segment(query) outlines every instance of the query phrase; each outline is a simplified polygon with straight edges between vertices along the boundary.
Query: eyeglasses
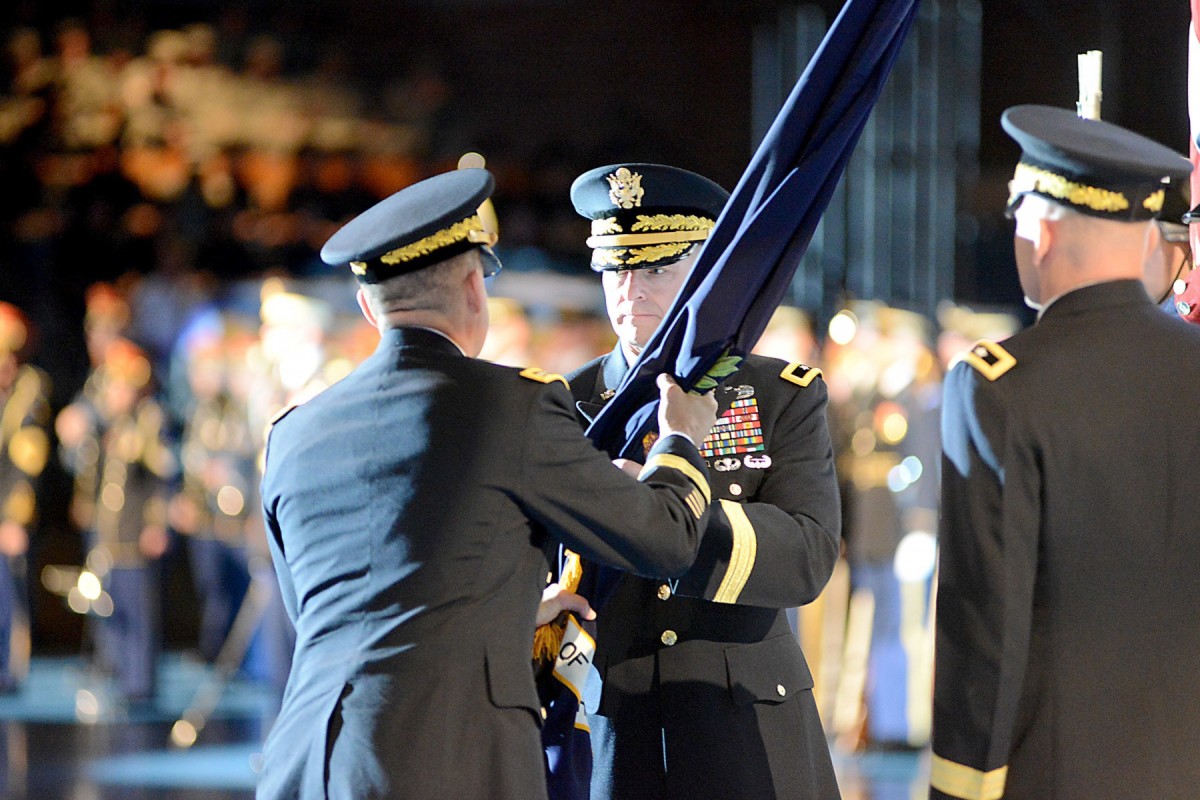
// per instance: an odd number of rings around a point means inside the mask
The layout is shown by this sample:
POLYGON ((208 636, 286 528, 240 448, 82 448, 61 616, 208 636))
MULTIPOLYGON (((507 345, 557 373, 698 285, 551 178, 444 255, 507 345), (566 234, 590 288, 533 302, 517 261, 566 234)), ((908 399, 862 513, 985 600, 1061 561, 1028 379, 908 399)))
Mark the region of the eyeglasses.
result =
POLYGON ((1168 220, 1156 220, 1163 240, 1171 243, 1184 244, 1189 241, 1189 231, 1187 226, 1168 220))
POLYGON ((481 254, 481 261, 484 279, 492 277, 502 270, 502 263, 489 245, 481 245, 479 249, 481 254))

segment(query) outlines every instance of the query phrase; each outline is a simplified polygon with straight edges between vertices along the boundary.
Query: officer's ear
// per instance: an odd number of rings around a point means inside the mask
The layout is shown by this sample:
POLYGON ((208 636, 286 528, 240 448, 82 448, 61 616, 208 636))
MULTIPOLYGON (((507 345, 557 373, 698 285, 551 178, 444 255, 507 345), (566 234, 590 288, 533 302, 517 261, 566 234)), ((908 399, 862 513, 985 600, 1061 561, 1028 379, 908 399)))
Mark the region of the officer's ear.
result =
POLYGON ((1012 212, 1015 223, 1015 236, 1029 242, 1032 262, 1034 266, 1040 265, 1057 237, 1058 230, 1048 201, 1036 195, 1025 195, 1012 212))
POLYGON ((1147 264, 1152 255, 1159 249, 1162 241, 1162 232, 1156 221, 1151 221, 1146 224, 1147 228, 1145 235, 1143 244, 1142 263, 1147 264))
POLYGON ((1058 229, 1054 222, 1045 218, 1038 218, 1038 229, 1036 237, 1033 241, 1034 249, 1035 264, 1040 264, 1049 251, 1053 242, 1057 235, 1058 229))
POLYGON ((377 320, 370 306, 370 304, 363 289, 360 287, 356 293, 356 299, 360 309, 367 321, 374 327, 378 328, 377 320))
POLYGON ((483 275, 481 269, 473 268, 467 272, 464 285, 468 307, 472 314, 478 314, 487 310, 487 293, 483 275))

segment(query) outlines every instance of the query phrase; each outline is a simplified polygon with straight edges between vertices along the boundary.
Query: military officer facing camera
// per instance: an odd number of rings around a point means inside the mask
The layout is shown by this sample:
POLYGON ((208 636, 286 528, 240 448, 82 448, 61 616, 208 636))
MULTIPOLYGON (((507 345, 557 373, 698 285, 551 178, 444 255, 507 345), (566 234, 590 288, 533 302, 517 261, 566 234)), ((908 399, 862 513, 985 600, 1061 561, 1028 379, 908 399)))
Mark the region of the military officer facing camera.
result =
MULTIPOLYGON (((716 392, 720 416, 700 448, 712 474, 714 506, 698 560, 678 581, 624 575, 613 598, 598 612, 595 661, 601 680, 598 706, 588 708, 593 754, 592 798, 740 797, 834 798, 839 796, 828 750, 812 694, 813 679, 786 618, 786 609, 815 600, 831 575, 839 550, 840 506, 826 416, 827 393, 818 369, 750 354, 716 392)), ((576 211, 592 221, 592 269, 600 273, 610 320, 619 340, 614 350, 568 376, 584 426, 601 410, 670 308, 729 195, 720 186, 697 174, 665 165, 632 163, 605 166, 578 176, 570 192, 576 211)))
POLYGON ((1007 109, 1001 122, 1023 151, 1010 187, 1016 261, 1022 289, 1040 313, 1037 323, 999 344, 981 340, 950 373, 944 389, 942 490, 932 780, 934 798, 1191 798, 1200 782, 1200 697, 1195 688, 1196 663, 1200 663, 1200 580, 1200 520, 1195 513, 1194 477, 1200 473, 1200 417, 1174 410, 1193 407, 1200 392, 1200 331, 1159 312, 1140 281, 1143 265, 1160 232, 1152 220, 1162 206, 1165 179, 1184 178, 1191 164, 1168 149, 1117 126, 1042 105, 1007 109))
POLYGON ((1187 185, 1186 181, 1180 185, 1176 182, 1165 188, 1164 202, 1157 219, 1159 234, 1159 246, 1152 251, 1146 262, 1143 281, 1151 298, 1167 313, 1178 316, 1175 306, 1175 287, 1193 269, 1188 228, 1190 211, 1185 192, 1187 185))
POLYGON ((552 537, 592 557, 642 575, 678 576, 695 560, 712 492, 696 445, 714 422, 713 398, 689 396, 662 377, 661 438, 652 449, 638 482, 614 467, 579 431, 567 389, 560 377, 478 361, 488 326, 485 279, 499 267, 476 209, 492 194, 493 178, 482 169, 467 169, 432 177, 397 193, 352 220, 327 242, 321 255, 328 264, 348 264, 360 281, 359 306, 383 336, 376 352, 345 378, 277 420, 269 437, 262 491, 267 534, 285 603, 296 627, 297 646, 282 708, 266 744, 259 798, 535 798, 546 794, 538 733, 539 708, 528 660, 548 564, 545 550, 552 537))

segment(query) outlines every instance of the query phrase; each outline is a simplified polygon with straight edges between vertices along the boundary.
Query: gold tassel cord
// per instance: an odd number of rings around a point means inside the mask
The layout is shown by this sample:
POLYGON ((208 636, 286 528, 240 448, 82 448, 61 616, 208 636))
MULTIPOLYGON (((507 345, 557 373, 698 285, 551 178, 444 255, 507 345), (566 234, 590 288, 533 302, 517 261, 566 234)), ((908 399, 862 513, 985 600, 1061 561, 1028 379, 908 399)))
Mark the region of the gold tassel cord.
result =
POLYGON ((561 587, 567 591, 574 592, 578 589, 578 586, 582 576, 582 563, 579 555, 573 551, 565 550, 564 565, 558 582, 561 587))
POLYGON ((556 660, 561 649, 565 629, 566 615, 561 613, 560 617, 549 623, 539 626, 535 632, 532 652, 534 661, 538 663, 551 663, 556 660))
MULTIPOLYGON (((550 663, 556 660, 560 652, 567 621, 567 612, 562 612, 551 622, 537 627, 533 643, 533 659, 539 663, 550 663)), ((558 581, 563 590, 573 592, 577 591, 582 575, 583 569, 580 556, 573 551, 565 550, 563 566, 558 581)))

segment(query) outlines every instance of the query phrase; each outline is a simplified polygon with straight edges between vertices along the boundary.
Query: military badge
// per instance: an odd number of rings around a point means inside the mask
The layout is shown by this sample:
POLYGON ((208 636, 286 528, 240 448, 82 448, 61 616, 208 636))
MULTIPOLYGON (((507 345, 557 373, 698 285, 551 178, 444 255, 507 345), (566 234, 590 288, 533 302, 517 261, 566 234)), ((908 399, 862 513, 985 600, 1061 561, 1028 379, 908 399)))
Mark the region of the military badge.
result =
POLYGON ((756 398, 737 399, 731 407, 722 413, 701 448, 701 456, 707 459, 715 457, 757 452, 764 450, 762 431, 756 398))
POLYGON ((641 186, 641 174, 633 172, 626 167, 621 167, 615 172, 606 176, 610 187, 609 197, 613 204, 620 208, 627 209, 641 206, 644 190, 641 186))
POLYGON ((772 461, 769 455, 757 456, 751 456, 747 455, 744 461, 744 465, 748 468, 753 469, 766 469, 771 466, 772 461))
POLYGON ((560 375, 547 372, 538 368, 531 367, 523 370, 519 373, 520 377, 535 381, 540 383, 549 384, 555 382, 560 382, 569 389, 569 385, 565 378, 560 375))
POLYGON ((1015 358, 999 344, 986 340, 980 340, 963 356, 964 360, 979 372, 989 381, 994 381, 1011 369, 1017 362, 1015 358))
POLYGON ((818 368, 810 367, 799 362, 793 362, 782 371, 780 375, 784 380, 802 387, 806 387, 811 384, 813 380, 822 375, 822 371, 818 368))
POLYGON ((658 434, 655 432, 647 433, 643 440, 643 446, 645 454, 649 455, 649 452, 656 442, 658 438, 658 434))
POLYGON ((726 457, 718 459, 713 462, 713 469, 719 472, 730 472, 735 471, 741 468, 742 464, 740 460, 726 457))
POLYGON ((731 390, 736 392, 739 400, 747 399, 753 397, 755 393, 754 386, 743 384, 731 388, 731 390))

